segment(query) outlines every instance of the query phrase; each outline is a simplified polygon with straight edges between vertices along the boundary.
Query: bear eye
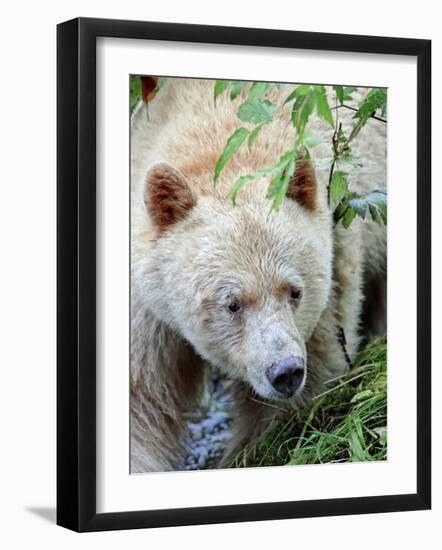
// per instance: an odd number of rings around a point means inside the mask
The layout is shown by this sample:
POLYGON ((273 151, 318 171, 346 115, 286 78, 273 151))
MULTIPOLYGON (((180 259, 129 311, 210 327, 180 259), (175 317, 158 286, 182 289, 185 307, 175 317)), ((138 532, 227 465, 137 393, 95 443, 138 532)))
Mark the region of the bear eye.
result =
POLYGON ((298 302, 300 299, 302 295, 302 293, 301 289, 293 287, 292 286, 290 293, 290 299, 295 302, 298 302))
POLYGON ((233 313, 235 313, 239 312, 241 308, 240 304, 236 301, 232 301, 228 306, 229 311, 233 313))

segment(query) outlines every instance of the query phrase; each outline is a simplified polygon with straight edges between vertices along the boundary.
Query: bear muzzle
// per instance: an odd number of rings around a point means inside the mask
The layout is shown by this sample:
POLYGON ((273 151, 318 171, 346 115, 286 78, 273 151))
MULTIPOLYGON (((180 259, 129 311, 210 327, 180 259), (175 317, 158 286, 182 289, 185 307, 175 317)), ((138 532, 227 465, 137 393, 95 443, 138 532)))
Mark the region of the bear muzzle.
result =
POLYGON ((292 397, 296 391, 300 388, 303 383, 305 375, 305 360, 300 356, 292 355, 277 361, 271 365, 266 370, 266 375, 267 379, 273 388, 280 394, 286 398, 292 397))

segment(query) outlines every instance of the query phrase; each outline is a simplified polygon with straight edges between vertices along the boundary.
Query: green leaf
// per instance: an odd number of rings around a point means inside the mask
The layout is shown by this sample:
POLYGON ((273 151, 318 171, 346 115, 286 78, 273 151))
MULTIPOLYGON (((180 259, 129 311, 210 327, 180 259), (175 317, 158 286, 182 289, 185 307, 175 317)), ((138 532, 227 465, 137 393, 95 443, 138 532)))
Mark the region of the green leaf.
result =
POLYGON ((356 212, 353 208, 349 207, 348 206, 343 216, 342 221, 343 226, 347 229, 349 227, 356 216, 356 212))
POLYGON ((275 165, 258 170, 251 174, 240 177, 235 183, 230 191, 229 195, 234 205, 236 204, 236 198, 238 191, 242 188, 244 184, 252 180, 274 174, 275 175, 281 175, 291 161, 295 162, 297 155, 297 151, 292 149, 285 152, 280 158, 279 162, 275 165))
POLYGON ((282 178, 283 178, 282 173, 277 173, 272 179, 269 185, 267 192, 267 198, 274 198, 275 195, 279 187, 280 187, 282 178))
POLYGON ((216 164, 215 169, 214 178, 215 184, 222 170, 227 163, 240 147, 246 138, 249 132, 246 128, 240 127, 231 135, 227 142, 223 152, 219 158, 216 164))
POLYGON ((336 207, 334 211, 333 216, 335 224, 336 224, 342 219, 345 214, 348 207, 347 203, 343 201, 341 201, 336 207))
POLYGON ((344 97, 344 101, 347 101, 352 100, 352 96, 353 92, 357 90, 357 87, 344 87, 343 89, 344 97))
POLYGON ((315 104, 315 97, 313 93, 301 97, 299 102, 297 99, 293 107, 292 115, 292 119, 293 123, 296 128, 298 133, 303 133, 308 122, 309 118, 313 111, 315 104))
POLYGON ((264 123, 255 127, 253 131, 250 134, 248 138, 248 147, 250 151, 259 133, 260 132, 264 125, 264 123))
POLYGON ((329 171, 334 159, 334 157, 325 157, 321 159, 315 159, 315 169, 318 171, 329 171))
POLYGON ((381 222, 386 225, 387 223, 387 193, 385 189, 377 189, 366 196, 365 200, 368 206, 372 219, 377 222, 381 222))
POLYGON ((284 104, 285 104, 291 101, 296 98, 302 97, 310 93, 312 87, 309 85, 304 84, 296 87, 289 95, 284 102, 284 104))
POLYGON ((332 127, 334 124, 333 117, 327 98, 325 87, 321 85, 313 87, 315 88, 316 109, 318 116, 322 118, 328 122, 332 127))
POLYGON ((242 176, 236 181, 229 193, 229 195, 232 200, 234 207, 236 204, 236 198, 238 191, 242 188, 244 184, 255 179, 273 174, 278 172, 282 170, 278 165, 262 169, 248 175, 242 176))
POLYGON ((251 87, 248 94, 248 99, 260 98, 269 88, 271 84, 264 82, 254 82, 251 87))
MULTIPOLYGON (((354 211, 356 216, 357 215, 365 220, 368 210, 374 222, 386 224, 387 222, 387 194, 385 189, 378 189, 364 196, 360 196, 354 193, 348 194, 341 204, 348 209, 354 211)), ((335 222, 339 221, 346 214, 347 210, 343 211, 337 208, 335 211, 334 216, 335 222)), ((348 213, 347 216, 347 223, 352 221, 352 214, 348 213)))
POLYGON ((281 171, 285 170, 284 169, 287 165, 289 161, 293 159, 295 161, 298 156, 298 151, 295 149, 291 149, 287 151, 281 156, 279 161, 277 165, 273 167, 274 172, 281 171))
POLYGON ((291 101, 297 97, 296 94, 296 89, 289 94, 289 95, 284 102, 284 105, 291 101))
POLYGON ((367 210, 367 203, 364 197, 356 197, 354 198, 353 198, 348 201, 348 205, 356 211, 357 215, 358 215, 363 219, 365 219, 366 214, 367 210))
POLYGON ((279 174, 273 178, 271 183, 268 189, 267 196, 270 200, 272 198, 274 199, 272 207, 277 212, 286 194, 290 180, 293 175, 295 171, 295 160, 293 159, 288 162, 287 167, 282 174, 279 174))
POLYGON ((278 164, 274 167, 273 171, 276 175, 272 180, 269 186, 267 193, 267 198, 275 198, 278 194, 280 189, 283 182, 284 177, 288 174, 293 175, 296 166, 295 164, 296 156, 292 150, 283 155, 280 160, 278 164))
POLYGON ((337 99, 341 105, 343 104, 344 100, 344 90, 343 86, 333 86, 333 88, 336 94, 337 99))
POLYGON ((386 106, 387 102, 387 93, 386 89, 380 88, 373 88, 361 102, 357 111, 354 117, 357 121, 352 130, 349 140, 353 139, 360 131, 372 115, 379 109, 383 110, 386 106))
POLYGON ((315 102, 314 95, 310 94, 309 96, 305 96, 305 100, 299 115, 299 124, 298 131, 303 132, 308 122, 309 118, 313 111, 315 102))
POLYGON ((290 149, 281 156, 279 161, 276 165, 257 170, 251 174, 240 177, 235 183, 231 190, 229 194, 235 204, 236 195, 239 190, 246 182, 262 177, 274 174, 281 174, 287 166, 291 160, 295 161, 297 157, 297 151, 293 149, 290 149))
POLYGON ((316 136, 310 131, 304 131, 303 133, 298 136, 297 137, 297 147, 314 147, 320 143, 320 140, 316 138, 316 136))
POLYGON ((236 204, 236 198, 237 194, 244 184, 256 178, 254 176, 253 174, 251 175, 243 176, 238 179, 233 186, 229 193, 229 196, 232 200, 234 207, 236 204))
POLYGON ((131 76, 130 79, 130 106, 131 112, 137 104, 141 97, 142 90, 141 89, 141 81, 139 76, 131 76))
POLYGON ((303 96, 307 95, 312 92, 313 88, 311 85, 307 84, 301 84, 296 88, 295 92, 297 96, 303 96))
POLYGON ((294 103, 292 107, 291 117, 293 126, 297 129, 298 124, 298 120, 300 115, 300 111, 305 101, 305 97, 298 97, 294 103))
POLYGON ((347 173, 340 171, 334 171, 333 174, 330 186, 330 196, 336 206, 346 194, 348 190, 347 173))
POLYGON ((236 99, 241 93, 247 85, 249 83, 246 81, 232 81, 231 84, 231 89, 230 98, 232 101, 236 99))
POLYGON ((364 165, 360 162, 360 158, 353 155, 349 153, 345 153, 336 160, 336 164, 338 168, 345 167, 355 168, 360 168, 364 165))
POLYGON ((157 83, 157 89, 158 91, 166 84, 167 78, 168 77, 159 77, 157 83))
POLYGON ((354 395, 351 400, 350 403, 356 403, 371 398, 374 394, 373 390, 367 389, 359 392, 354 395))
POLYGON ((367 450, 367 444, 366 444, 363 432, 362 425, 360 418, 352 414, 347 416, 347 427, 349 435, 349 441, 351 457, 351 461, 364 461, 371 460, 371 457, 367 450))
POLYGON ((222 94, 226 89, 229 86, 230 82, 229 80, 216 80, 215 84, 214 93, 214 102, 216 103, 218 96, 222 94))
POLYGON ((244 122, 248 122, 258 124, 271 121, 273 113, 274 113, 276 106, 269 101, 263 101, 257 98, 253 99, 248 99, 243 103, 240 106, 237 112, 237 116, 244 122))

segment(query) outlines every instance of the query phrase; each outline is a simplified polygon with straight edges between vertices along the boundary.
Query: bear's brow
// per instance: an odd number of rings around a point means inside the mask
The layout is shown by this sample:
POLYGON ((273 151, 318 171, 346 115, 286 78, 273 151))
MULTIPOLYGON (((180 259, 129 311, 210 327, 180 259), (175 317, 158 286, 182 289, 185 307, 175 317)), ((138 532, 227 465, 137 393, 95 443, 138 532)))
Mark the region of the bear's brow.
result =
POLYGON ((234 284, 230 283, 222 283, 218 284, 216 291, 216 295, 221 298, 226 298, 235 297, 239 298, 242 293, 242 291, 238 285, 239 284, 234 284))

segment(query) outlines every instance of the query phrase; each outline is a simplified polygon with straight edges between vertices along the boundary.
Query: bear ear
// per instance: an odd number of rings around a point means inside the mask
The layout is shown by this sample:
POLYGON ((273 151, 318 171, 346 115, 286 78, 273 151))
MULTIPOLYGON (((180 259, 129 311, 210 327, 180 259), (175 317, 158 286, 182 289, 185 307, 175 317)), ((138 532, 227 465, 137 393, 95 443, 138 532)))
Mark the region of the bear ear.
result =
POLYGON ((312 211, 316 209, 317 184, 315 172, 311 160, 304 158, 298 158, 294 175, 291 179, 286 194, 286 196, 296 201, 307 209, 312 211))
POLYGON ((196 204, 196 200, 186 181, 185 177, 169 164, 165 162, 159 162, 154 164, 148 169, 145 180, 144 195, 144 202, 147 210, 155 225, 161 233, 171 225, 185 218, 190 209, 196 204))

